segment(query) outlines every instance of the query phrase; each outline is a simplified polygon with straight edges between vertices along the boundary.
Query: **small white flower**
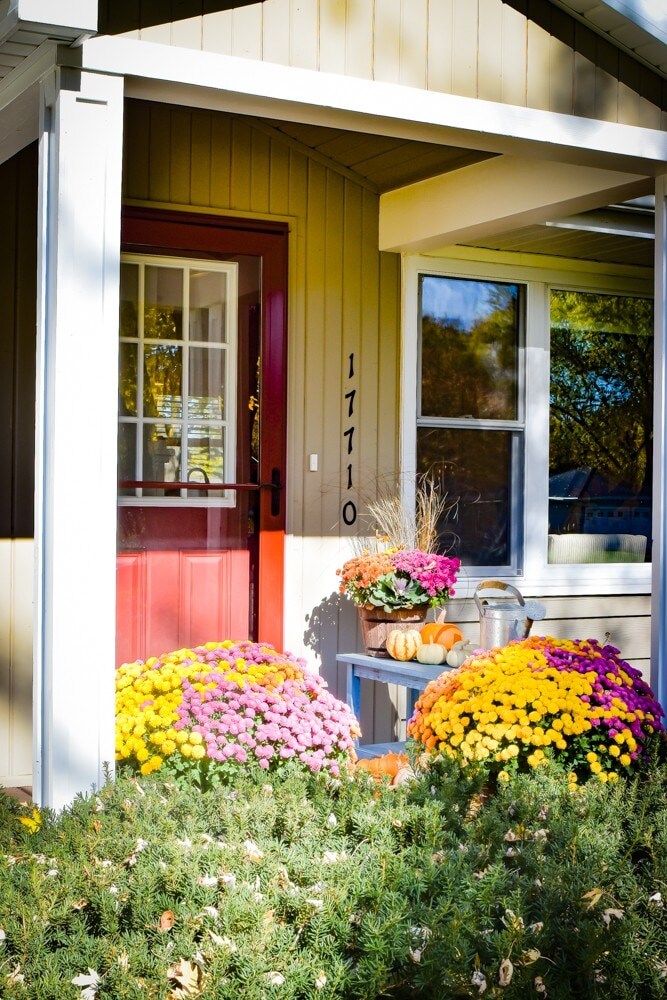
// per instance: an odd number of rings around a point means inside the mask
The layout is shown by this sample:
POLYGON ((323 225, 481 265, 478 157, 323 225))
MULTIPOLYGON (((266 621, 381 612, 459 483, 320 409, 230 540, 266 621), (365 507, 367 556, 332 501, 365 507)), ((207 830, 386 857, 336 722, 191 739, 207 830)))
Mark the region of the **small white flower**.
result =
POLYGON ((210 887, 214 886, 218 884, 218 878, 214 876, 202 876, 197 879, 198 884, 202 886, 210 887))
POLYGON ((106 859, 101 862, 101 867, 106 868, 108 868, 113 867, 113 862, 110 860, 106 859))
POLYGON ((536 992, 540 993, 546 996, 547 991, 546 986, 542 977, 537 975, 534 980, 534 984, 536 992))
POLYGON ((205 915, 215 919, 219 916, 219 912, 216 907, 209 905, 204 907, 202 911, 203 915, 205 915))
POLYGON ((118 887, 112 884, 109 888, 109 893, 113 895, 117 895, 119 892, 118 887))
POLYGON ((285 981, 285 977, 279 972, 274 971, 266 974, 266 978, 269 984, 273 986, 279 986, 283 985, 285 981))
POLYGON ((338 821, 334 813, 330 813, 327 818, 326 825, 331 829, 337 828, 338 821))
POLYGON ((472 985, 477 987, 480 995, 486 991, 487 987, 487 983, 486 978, 480 970, 476 969, 473 973, 471 980, 472 985))
POLYGON ((314 909, 317 910, 321 910, 323 907, 323 902, 321 899, 313 898, 307 898, 306 903, 314 909))
POLYGON ((323 989, 327 982, 327 978, 324 972, 320 971, 315 981, 315 987, 319 990, 323 989))
POLYGON ((94 811, 99 812, 104 811, 104 805, 102 801, 99 796, 95 797, 94 811))
POLYGON ((229 888, 234 888, 236 885, 236 876, 232 873, 222 873, 219 877, 219 882, 223 885, 229 888))
POLYGON ((227 936, 221 936, 209 929, 209 934, 213 943, 219 947, 223 947, 231 953, 237 952, 237 947, 233 941, 227 936))
POLYGON ((3 928, 0 928, 0 943, 3 943, 6 939, 6 933, 3 928))
POLYGON ((50 877, 53 878, 57 877, 59 873, 58 869, 54 868, 47 870, 46 877, 50 877))
POLYGON ((544 924, 542 921, 539 921, 528 925, 527 930, 535 934, 539 934, 543 930, 544 924))
POLYGON ((100 977, 96 970, 89 968, 88 975, 82 974, 73 978, 71 981, 73 985, 81 987, 81 991, 80 997, 84 1000, 95 1000, 100 982, 100 977))
POLYGON ((651 895, 648 901, 649 905, 658 908, 662 908, 664 904, 663 905, 662 894, 658 891, 651 895))
POLYGON ((251 840, 249 839, 243 842, 244 860, 252 862, 258 862, 262 861, 264 856, 263 853, 257 845, 251 840))
POLYGON ((422 953, 421 949, 410 949, 409 952, 410 959, 415 963, 418 964, 421 962, 421 957, 422 953))
POLYGON ((345 852, 340 854, 334 851, 325 851, 321 859, 323 864, 328 865, 333 865, 346 858, 345 852))

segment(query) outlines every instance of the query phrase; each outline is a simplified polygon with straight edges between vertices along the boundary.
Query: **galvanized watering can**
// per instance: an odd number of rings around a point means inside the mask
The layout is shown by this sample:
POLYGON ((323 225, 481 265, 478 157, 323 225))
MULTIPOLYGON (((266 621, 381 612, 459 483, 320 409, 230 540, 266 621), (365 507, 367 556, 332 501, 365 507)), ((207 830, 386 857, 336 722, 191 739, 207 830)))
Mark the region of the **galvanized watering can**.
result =
POLYGON ((480 648, 485 649, 507 645, 511 640, 527 638, 534 620, 542 620, 546 614, 546 608, 538 601, 525 601, 518 589, 508 583, 497 580, 485 580, 478 585, 474 595, 474 599, 480 614, 480 648))

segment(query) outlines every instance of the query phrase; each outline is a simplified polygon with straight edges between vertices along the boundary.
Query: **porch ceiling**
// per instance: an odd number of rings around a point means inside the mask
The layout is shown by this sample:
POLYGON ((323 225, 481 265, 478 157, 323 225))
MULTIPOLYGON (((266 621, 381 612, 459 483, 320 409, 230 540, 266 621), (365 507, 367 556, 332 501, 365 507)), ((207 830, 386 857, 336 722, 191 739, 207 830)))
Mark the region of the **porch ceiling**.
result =
POLYGON ((608 234, 593 233, 580 229, 565 230, 544 225, 537 225, 522 228, 506 233, 475 241, 470 241, 463 245, 489 250, 537 254, 603 263, 632 265, 652 268, 654 264, 654 244, 652 239, 644 239, 608 234))
POLYGON ((265 119, 247 119, 253 127, 260 125, 265 130, 279 137, 288 144, 296 147, 340 170, 350 171, 379 193, 455 170, 491 157, 495 154, 476 150, 374 134, 354 132, 323 126, 265 119))
MULTIPOLYGON (((494 155, 460 148, 335 129, 329 127, 263 119, 247 118, 248 124, 255 128, 260 127, 289 144, 347 174, 363 179, 367 185, 380 193, 466 166, 494 155)), ((646 207, 615 206, 604 211, 598 210, 538 225, 528 226, 476 240, 466 240, 462 245, 491 250, 537 254, 606 263, 653 267, 653 210, 646 207)))

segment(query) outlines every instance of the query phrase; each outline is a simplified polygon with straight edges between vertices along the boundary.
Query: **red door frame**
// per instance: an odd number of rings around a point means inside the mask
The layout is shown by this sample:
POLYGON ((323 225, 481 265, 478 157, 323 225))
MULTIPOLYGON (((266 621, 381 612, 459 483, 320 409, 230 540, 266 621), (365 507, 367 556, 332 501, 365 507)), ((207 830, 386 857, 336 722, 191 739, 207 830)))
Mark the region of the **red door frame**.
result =
POLYGON ((286 500, 287 300, 288 226, 283 223, 129 206, 123 209, 121 236, 123 252, 214 259, 236 254, 248 254, 262 257, 261 439, 259 476, 262 484, 275 483, 277 475, 280 489, 260 489, 258 605, 258 640, 271 643, 281 651, 283 644, 284 594, 284 547, 286 500))

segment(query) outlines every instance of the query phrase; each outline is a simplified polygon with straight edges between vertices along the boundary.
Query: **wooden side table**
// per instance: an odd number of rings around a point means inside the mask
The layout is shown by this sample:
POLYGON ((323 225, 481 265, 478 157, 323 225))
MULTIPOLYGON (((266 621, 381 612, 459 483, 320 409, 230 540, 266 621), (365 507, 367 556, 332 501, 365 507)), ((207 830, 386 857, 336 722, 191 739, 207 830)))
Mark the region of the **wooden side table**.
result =
MULTIPOLYGON (((408 718, 412 715, 418 695, 430 681, 438 677, 444 671, 454 669, 444 665, 425 665, 415 661, 403 662, 388 658, 373 657, 357 653, 341 653, 336 656, 337 661, 346 665, 347 676, 346 685, 346 701, 358 719, 360 714, 361 679, 373 680, 379 683, 394 684, 405 687, 407 691, 407 708, 408 718)), ((404 743, 390 743, 386 744, 372 744, 357 748, 358 755, 366 757, 379 755, 391 751, 398 752, 404 747, 404 743)))

